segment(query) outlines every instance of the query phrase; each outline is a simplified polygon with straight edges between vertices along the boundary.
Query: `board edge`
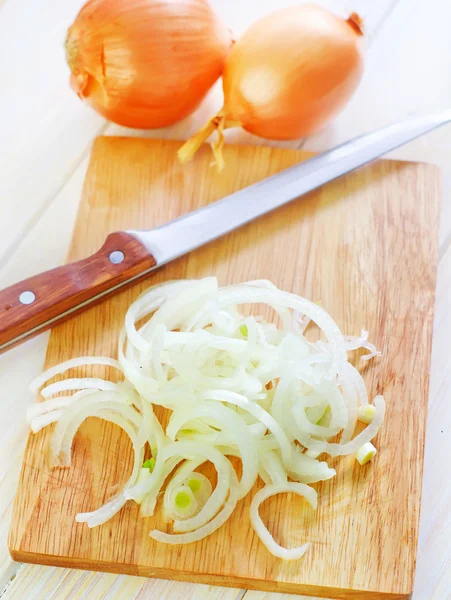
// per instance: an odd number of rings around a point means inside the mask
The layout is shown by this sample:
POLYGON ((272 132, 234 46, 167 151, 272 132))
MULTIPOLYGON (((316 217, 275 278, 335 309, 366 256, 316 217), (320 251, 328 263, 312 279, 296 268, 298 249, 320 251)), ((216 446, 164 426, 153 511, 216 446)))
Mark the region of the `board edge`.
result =
POLYGON ((137 565, 100 561, 87 560, 74 557, 67 557, 29 552, 17 548, 10 549, 11 557, 17 562, 40 565, 134 576, 156 579, 164 579, 190 583, 208 585, 274 593, 284 593, 294 595, 314 596, 321 598, 333 598, 337 600, 409 600, 412 595, 412 590, 397 593, 387 592, 379 592, 374 590, 334 588, 308 584, 293 584, 281 582, 269 582, 259 579, 251 579, 204 573, 193 574, 187 571, 172 571, 159 568, 137 565))

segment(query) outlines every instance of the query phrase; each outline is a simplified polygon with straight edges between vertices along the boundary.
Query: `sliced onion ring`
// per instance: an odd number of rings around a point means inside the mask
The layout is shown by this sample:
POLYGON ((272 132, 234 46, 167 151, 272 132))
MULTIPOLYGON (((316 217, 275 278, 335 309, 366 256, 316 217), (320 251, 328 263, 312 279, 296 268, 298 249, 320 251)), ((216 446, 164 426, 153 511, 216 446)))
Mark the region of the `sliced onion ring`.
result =
POLYGON ((267 485, 256 493, 252 501, 250 509, 250 517, 253 528, 263 543, 274 556, 287 560, 293 560, 301 558, 309 548, 310 543, 308 542, 299 547, 288 549, 281 546, 277 543, 262 521, 258 511, 260 505, 264 500, 283 492, 291 492, 305 498, 314 510, 317 506, 317 492, 306 484, 286 482, 288 483, 272 484, 267 485))

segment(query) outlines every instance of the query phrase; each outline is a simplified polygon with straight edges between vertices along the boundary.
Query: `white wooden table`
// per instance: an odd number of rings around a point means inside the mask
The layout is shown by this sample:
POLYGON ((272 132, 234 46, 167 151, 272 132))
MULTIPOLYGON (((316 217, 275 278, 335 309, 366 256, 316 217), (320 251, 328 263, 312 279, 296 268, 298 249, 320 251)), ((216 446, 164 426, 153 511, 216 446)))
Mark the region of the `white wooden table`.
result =
MULTIPOLYGON (((67 250, 92 140, 98 134, 148 135, 183 139, 196 130, 221 102, 220 86, 216 87, 195 115, 172 128, 151 132, 130 132, 107 122, 81 104, 69 89, 62 47, 65 31, 83 2, 79 0, 0 0, 0 232, 0 287, 5 287, 24 277, 62 263, 67 250)), ((286 145, 320 151, 355 135, 415 113, 451 107, 451 1, 445 0, 316 0, 320 3, 343 13, 357 9, 366 20, 369 44, 366 74, 363 83, 349 107, 332 126, 312 138, 286 145)), ((7 533, 27 431, 24 417, 26 406, 33 400, 26 386, 42 367, 47 340, 46 333, 0 357, 0 596, 5 600, 46 599, 129 599, 282 600, 280 595, 64 569, 15 564, 7 552, 7 533)), ((420 537, 414 600, 444 600, 451 597, 451 360, 451 127, 444 128, 394 153, 395 157, 438 163, 443 169, 443 205, 440 238, 440 261, 438 279, 420 537)), ((213 0, 215 7, 237 35, 243 31, 252 20, 281 6, 296 3, 283 0, 213 0)), ((239 131, 232 131, 230 138, 239 143, 267 143, 239 131)))

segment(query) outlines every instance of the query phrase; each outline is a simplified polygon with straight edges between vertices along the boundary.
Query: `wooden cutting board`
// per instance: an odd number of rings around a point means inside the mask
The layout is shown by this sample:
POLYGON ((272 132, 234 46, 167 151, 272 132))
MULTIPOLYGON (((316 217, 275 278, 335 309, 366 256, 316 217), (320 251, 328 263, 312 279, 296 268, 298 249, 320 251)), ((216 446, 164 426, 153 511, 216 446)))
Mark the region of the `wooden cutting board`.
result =
MULTIPOLYGON (((74 356, 92 354, 115 355, 118 335, 127 307, 149 284, 176 278, 216 275, 222 284, 268 277, 280 287, 321 302, 346 333, 356 335, 364 326, 384 356, 370 363, 359 362, 371 394, 384 393, 388 407, 386 421, 375 442, 379 451, 376 460, 361 468, 352 456, 328 461, 338 470, 336 478, 317 486, 320 506, 315 513, 296 497, 280 496, 265 503, 260 512, 277 539, 290 546, 310 539, 312 546, 304 559, 288 563, 270 556, 253 532, 247 516, 252 493, 241 502, 227 524, 207 539, 181 548, 158 544, 147 536, 153 527, 165 528, 160 516, 143 520, 132 502, 107 524, 92 530, 74 520, 76 513, 97 508, 129 474, 132 454, 130 444, 115 426, 89 418, 76 436, 71 469, 50 470, 48 463, 49 430, 29 437, 9 538, 12 558, 21 561, 266 590, 351 599, 406 599, 412 590, 418 533, 436 268, 439 203, 439 173, 429 165, 381 161, 331 184, 162 269, 152 279, 127 290, 52 330, 46 361, 47 367, 74 356)), ((68 260, 79 259, 98 249, 109 232, 127 228, 150 228, 257 181, 305 158, 302 152, 258 147, 226 147, 226 170, 219 176, 211 165, 210 148, 204 147, 192 163, 182 167, 175 158, 178 142, 103 137, 95 142, 68 260)))

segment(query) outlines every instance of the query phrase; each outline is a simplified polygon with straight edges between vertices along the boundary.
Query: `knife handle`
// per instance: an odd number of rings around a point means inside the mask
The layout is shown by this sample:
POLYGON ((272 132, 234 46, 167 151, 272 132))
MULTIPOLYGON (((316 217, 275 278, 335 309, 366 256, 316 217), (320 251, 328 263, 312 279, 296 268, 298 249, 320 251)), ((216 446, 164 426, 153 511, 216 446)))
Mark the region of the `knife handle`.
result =
POLYGON ((72 316, 81 310, 83 303, 103 293, 115 292, 114 287, 119 286, 131 278, 143 275, 157 265, 154 258, 139 240, 125 232, 116 232, 109 235, 101 249, 91 256, 76 262, 62 266, 29 278, 0 291, 0 351, 8 349, 17 343, 35 335, 72 316))

